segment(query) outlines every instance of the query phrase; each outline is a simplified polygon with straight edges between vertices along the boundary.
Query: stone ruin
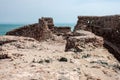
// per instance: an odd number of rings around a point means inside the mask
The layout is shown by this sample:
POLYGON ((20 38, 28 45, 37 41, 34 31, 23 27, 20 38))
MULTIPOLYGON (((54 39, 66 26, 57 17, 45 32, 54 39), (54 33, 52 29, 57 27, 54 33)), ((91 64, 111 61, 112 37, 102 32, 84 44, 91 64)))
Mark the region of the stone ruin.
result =
POLYGON ((113 43, 119 47, 120 47, 120 16, 116 15, 114 16, 100 16, 102 17, 94 16, 79 16, 78 19, 77 25, 75 27, 74 31, 81 29, 79 30, 85 30, 90 31, 100 36, 104 37, 104 39, 109 41, 113 43))
POLYGON ((92 32, 81 30, 79 30, 75 32, 73 36, 72 36, 67 39, 67 43, 65 48, 65 52, 66 51, 81 52, 82 52, 82 51, 87 49, 88 51, 99 47, 103 47, 103 38, 95 35, 96 34, 90 33, 92 32))
POLYGON ((71 33, 71 28, 66 26, 62 27, 54 27, 54 33, 56 33, 58 35, 63 35, 63 36, 68 34, 71 33))
POLYGON ((74 33, 76 30, 83 30, 90 31, 96 34, 97 35, 102 36, 104 39, 104 44, 106 48, 106 45, 108 49, 115 53, 115 56, 119 58, 120 61, 120 15, 114 15, 112 16, 78 16, 78 20, 76 25, 74 29, 74 33))
POLYGON ((104 42, 104 46, 108 48, 108 50, 112 50, 112 53, 114 53, 115 57, 119 59, 117 60, 120 60, 120 27, 120 17, 119 15, 116 15, 112 16, 78 16, 78 20, 73 32, 71 32, 71 28, 69 27, 55 27, 54 23, 52 18, 48 17, 41 17, 43 18, 39 19, 39 22, 34 24, 25 26, 8 32, 5 34, 10 35, 14 35, 19 36, 30 37, 34 38, 39 41, 45 40, 48 39, 53 38, 53 34, 58 35, 58 36, 61 35, 66 37, 67 42, 66 46, 65 51, 70 51, 68 50, 74 49, 74 51, 79 51, 83 50, 82 47, 83 45, 83 48, 86 48, 86 44, 87 45, 91 44, 90 45, 92 47, 100 47, 103 43, 104 42), (91 37, 83 33, 88 33, 86 32, 82 33, 77 31, 82 30, 83 30, 92 32, 99 36, 102 36, 103 38, 103 39, 96 36, 90 33, 91 35, 91 37), (103 40, 104 38, 104 41, 103 40))
POLYGON ((59 33, 61 35, 68 33, 66 32, 71 32, 71 28, 69 27, 55 27, 54 24, 53 19, 49 17, 43 17, 41 18, 40 18, 38 23, 33 24, 24 26, 17 29, 15 29, 6 33, 6 35, 12 35, 19 36, 30 37, 35 39, 39 41, 45 40, 48 39, 53 38, 53 34, 59 35, 57 34, 59 33))
POLYGON ((48 27, 48 26, 43 19, 38 20, 41 22, 39 23, 34 24, 30 25, 27 25, 23 27, 16 29, 13 30, 6 33, 6 35, 10 35, 21 36, 34 38, 39 41, 44 40, 50 38, 52 38, 52 34, 48 27))
POLYGON ((41 17, 43 18, 39 19, 39 25, 41 23, 41 19, 45 21, 48 26, 48 27, 50 30, 54 30, 54 23, 52 18, 50 17, 41 17))

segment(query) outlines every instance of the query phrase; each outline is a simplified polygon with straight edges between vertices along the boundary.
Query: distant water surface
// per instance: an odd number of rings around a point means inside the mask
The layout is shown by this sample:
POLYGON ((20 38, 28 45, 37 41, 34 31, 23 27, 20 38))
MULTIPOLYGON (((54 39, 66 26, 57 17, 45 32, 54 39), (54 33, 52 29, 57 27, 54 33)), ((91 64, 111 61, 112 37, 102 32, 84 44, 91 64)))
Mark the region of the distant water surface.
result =
MULTIPOLYGON (((7 32, 14 29, 21 27, 25 25, 28 25, 26 24, 0 24, 0 35, 5 35, 6 33, 7 32)), ((65 26, 70 26, 73 31, 73 29, 75 24, 69 23, 56 23, 55 26, 60 26, 58 27, 65 26)))
POLYGON ((15 29, 24 25, 25 24, 0 24, 0 35, 5 35, 6 33, 7 32, 11 30, 15 29))

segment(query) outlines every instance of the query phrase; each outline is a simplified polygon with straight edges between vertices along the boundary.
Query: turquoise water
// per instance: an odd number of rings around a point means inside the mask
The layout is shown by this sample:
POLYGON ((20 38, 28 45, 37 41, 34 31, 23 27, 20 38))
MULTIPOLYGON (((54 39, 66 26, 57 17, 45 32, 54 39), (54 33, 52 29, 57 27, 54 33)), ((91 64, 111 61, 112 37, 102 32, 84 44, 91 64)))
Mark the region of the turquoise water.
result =
MULTIPOLYGON (((6 33, 7 32, 14 29, 21 27, 27 24, 0 24, 0 35, 5 35, 6 33)), ((57 26, 70 26, 73 31, 73 29, 75 24, 70 24, 72 23, 68 24, 70 23, 58 23, 54 25, 57 26)))
POLYGON ((25 24, 0 24, 0 35, 5 35, 6 33, 7 32, 16 28, 23 26, 25 24))

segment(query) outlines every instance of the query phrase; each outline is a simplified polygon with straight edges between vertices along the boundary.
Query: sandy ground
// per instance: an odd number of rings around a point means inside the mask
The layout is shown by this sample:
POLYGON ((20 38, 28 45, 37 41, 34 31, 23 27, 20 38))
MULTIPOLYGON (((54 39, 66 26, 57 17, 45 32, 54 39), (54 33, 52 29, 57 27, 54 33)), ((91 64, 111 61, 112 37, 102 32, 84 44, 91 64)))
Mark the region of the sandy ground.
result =
POLYGON ((69 51, 70 52, 65 52, 65 47, 66 41, 59 38, 53 41, 52 40, 42 41, 44 42, 39 42, 31 38, 20 37, 8 36, 1 36, 0 39, 0 41, 13 40, 17 40, 14 42, 7 43, 5 44, 0 46, 1 50, 0 48, 0 55, 8 54, 8 58, 2 59, 0 59, 0 80, 120 80, 120 63, 115 59, 113 55, 109 53, 106 49, 102 47, 100 48, 96 48, 92 50, 88 50, 86 49, 81 52, 77 52, 77 53, 69 51))

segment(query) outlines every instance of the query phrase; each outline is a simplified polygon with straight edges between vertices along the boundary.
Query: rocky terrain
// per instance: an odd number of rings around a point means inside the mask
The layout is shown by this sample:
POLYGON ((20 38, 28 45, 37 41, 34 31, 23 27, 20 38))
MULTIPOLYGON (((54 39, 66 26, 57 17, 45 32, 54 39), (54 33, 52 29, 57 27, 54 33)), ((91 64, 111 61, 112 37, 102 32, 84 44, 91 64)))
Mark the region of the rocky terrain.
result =
POLYGON ((105 42, 104 37, 102 37, 98 36, 91 32, 80 29, 76 30, 72 33, 69 27, 55 27, 53 23, 53 19, 49 18, 41 18, 38 23, 31 25, 25 26, 18 29, 13 30, 6 33, 8 35, 4 36, 0 36, 0 80, 120 80, 120 64, 118 60, 114 57, 114 53, 110 53, 108 49, 104 47, 105 42))
POLYGON ((85 47, 87 48, 82 48, 80 52, 78 50, 77 52, 71 51, 65 52, 66 41, 64 40, 63 40, 62 36, 57 37, 57 35, 54 40, 49 40, 41 42, 34 40, 36 39, 24 37, 6 36, 1 36, 0 39, 1 42, 4 42, 0 48, 0 80, 120 80, 120 66, 119 62, 115 59, 113 55, 108 52, 108 50, 103 47, 96 47, 91 44, 85 47))

